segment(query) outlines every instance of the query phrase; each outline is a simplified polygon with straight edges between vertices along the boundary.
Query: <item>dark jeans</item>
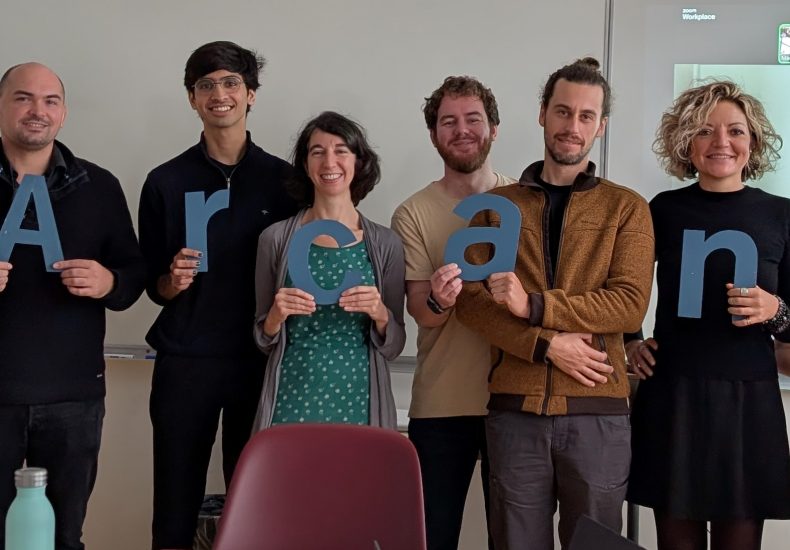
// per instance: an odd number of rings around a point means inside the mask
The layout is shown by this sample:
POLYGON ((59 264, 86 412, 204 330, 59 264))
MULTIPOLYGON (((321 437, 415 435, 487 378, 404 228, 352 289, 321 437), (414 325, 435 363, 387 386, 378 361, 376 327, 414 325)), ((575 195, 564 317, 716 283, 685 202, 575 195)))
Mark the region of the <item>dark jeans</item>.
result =
POLYGON ((422 475, 426 522, 427 550, 457 550, 465 503, 477 459, 481 457, 481 474, 486 512, 488 516, 488 460, 483 416, 463 416, 465 417, 421 418, 410 419, 408 434, 418 453, 422 475))
POLYGON ((207 472, 221 412, 222 416, 222 450, 224 480, 228 486, 241 452, 249 438, 260 395, 265 363, 263 357, 239 358, 194 358, 169 355, 159 353, 155 362, 150 401, 150 414, 153 427, 154 455, 153 548, 192 548, 198 516, 205 490, 207 472))
POLYGON ((0 516, 3 520, 0 524, 0 550, 5 548, 5 515, 16 494, 13 471, 22 467, 25 460, 28 466, 46 468, 48 472, 47 495, 55 511, 56 539, 56 550, 83 550, 82 529, 88 502, 96 478, 98 457, 104 413, 104 399, 37 405, 0 405, 0 516))
POLYGON ((628 416, 580 415, 558 416, 541 416, 527 413, 491 410, 485 424, 491 468, 490 476, 491 500, 490 528, 497 550, 552 550, 554 546, 553 531, 553 517, 559 503, 559 539, 563 549, 567 549, 578 519, 583 513, 619 533, 622 527, 622 512, 630 464, 630 422, 628 416))

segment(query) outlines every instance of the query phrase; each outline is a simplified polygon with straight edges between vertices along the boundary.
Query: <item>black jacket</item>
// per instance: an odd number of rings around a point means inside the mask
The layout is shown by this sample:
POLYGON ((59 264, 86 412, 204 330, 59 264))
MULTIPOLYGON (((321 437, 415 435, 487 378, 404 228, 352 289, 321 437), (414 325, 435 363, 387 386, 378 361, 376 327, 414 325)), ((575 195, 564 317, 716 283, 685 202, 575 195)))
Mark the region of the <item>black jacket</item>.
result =
POLYGON ((267 226, 295 214, 297 206, 284 190, 284 182, 291 174, 290 164, 266 152, 251 141, 248 133, 247 151, 227 181, 223 170, 208 155, 203 140, 183 153, 151 171, 143 187, 139 211, 140 244, 148 265, 147 292, 153 301, 164 307, 146 336, 147 342, 160 352, 192 357, 247 356, 259 354, 252 336, 255 303, 254 272, 258 236, 267 226), (170 301, 164 300, 157 291, 157 278, 167 273, 174 256, 185 244, 185 192, 204 191, 206 199, 216 191, 230 188, 229 208, 218 211, 209 220, 207 231, 210 262, 208 271, 199 273, 190 287, 170 301))
MULTIPOLYGON (((114 273, 115 288, 102 300, 71 295, 62 283, 59 274, 45 271, 42 249, 37 246, 16 244, 9 260, 13 266, 6 289, 0 293, 0 404, 38 404, 98 398, 105 395, 103 344, 105 329, 105 308, 118 311, 130 307, 141 294, 144 284, 145 268, 123 192, 117 179, 109 172, 87 161, 76 158, 62 143, 56 142, 56 155, 60 161, 47 176, 50 197, 65 259, 93 259, 114 273)), ((0 217, 5 220, 17 185, 0 143, 0 217)), ((35 209, 31 203, 22 227, 37 229, 35 209)))

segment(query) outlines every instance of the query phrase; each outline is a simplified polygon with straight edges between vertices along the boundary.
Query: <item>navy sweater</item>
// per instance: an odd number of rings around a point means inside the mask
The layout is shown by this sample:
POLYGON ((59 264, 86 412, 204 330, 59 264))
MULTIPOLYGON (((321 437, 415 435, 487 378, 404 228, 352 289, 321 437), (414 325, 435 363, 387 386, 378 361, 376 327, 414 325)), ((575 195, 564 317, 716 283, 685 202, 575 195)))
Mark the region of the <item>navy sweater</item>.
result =
POLYGON ((151 299, 164 307, 147 335, 147 342, 160 352, 194 357, 247 356, 259 354, 252 335, 255 305, 254 274, 258 236, 267 226, 295 214, 297 206, 285 191, 284 182, 291 174, 290 164, 266 152, 251 141, 248 134, 247 151, 228 180, 220 167, 207 154, 203 140, 180 155, 151 171, 142 190, 139 212, 140 244, 148 265, 146 290, 151 299), (229 208, 218 211, 210 218, 207 229, 208 237, 209 271, 198 274, 190 287, 168 302, 157 291, 157 279, 167 272, 176 253, 185 246, 186 231, 184 199, 187 192, 204 191, 206 200, 216 191, 230 188, 229 208))
MULTIPOLYGON (((48 179, 49 193, 65 259, 94 259, 114 273, 115 288, 102 300, 71 295, 62 283, 59 273, 46 272, 41 247, 16 244, 10 259, 13 266, 6 289, 0 293, 0 404, 39 404, 99 398, 105 395, 103 344, 105 333, 105 309, 122 310, 133 304, 143 291, 145 268, 123 192, 117 179, 109 172, 87 161, 76 158, 64 145, 55 142, 65 164, 61 172, 48 179)), ((0 144, 0 216, 5 220, 14 194, 14 178, 0 144)), ((22 227, 37 229, 35 209, 31 203, 22 227)))

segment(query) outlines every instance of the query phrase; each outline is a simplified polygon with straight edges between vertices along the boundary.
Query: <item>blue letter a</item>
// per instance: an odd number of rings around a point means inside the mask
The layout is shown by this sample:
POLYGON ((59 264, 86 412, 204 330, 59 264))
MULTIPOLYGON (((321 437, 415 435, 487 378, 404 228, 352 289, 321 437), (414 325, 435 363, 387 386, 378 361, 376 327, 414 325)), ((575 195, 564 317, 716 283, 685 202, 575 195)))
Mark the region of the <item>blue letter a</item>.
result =
POLYGON ((495 210, 500 216, 500 227, 467 227, 452 233, 445 246, 444 257, 445 264, 456 263, 461 269, 461 279, 465 281, 483 281, 492 273, 513 271, 515 267, 521 222, 521 214, 519 208, 510 200, 497 195, 483 193, 470 196, 459 203, 452 212, 468 221, 478 212, 484 210, 495 210), (494 256, 486 264, 474 265, 465 260, 464 254, 467 247, 478 243, 490 243, 494 245, 494 256))
POLYGON ((58 271, 52 267, 53 263, 64 259, 60 241, 45 178, 37 175, 25 175, 13 199, 8 213, 0 231, 0 260, 8 262, 16 244, 24 244, 41 246, 46 270, 50 272, 58 271), (31 199, 35 208, 39 230, 21 229, 27 207, 31 199))

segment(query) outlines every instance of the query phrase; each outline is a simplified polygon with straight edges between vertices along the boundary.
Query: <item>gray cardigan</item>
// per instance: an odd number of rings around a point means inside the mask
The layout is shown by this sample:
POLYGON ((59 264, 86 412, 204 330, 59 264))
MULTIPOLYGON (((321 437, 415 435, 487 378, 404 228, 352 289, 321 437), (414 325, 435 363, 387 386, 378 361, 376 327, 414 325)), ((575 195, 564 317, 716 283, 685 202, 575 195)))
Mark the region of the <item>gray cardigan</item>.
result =
MULTIPOLYGON (((378 334, 372 322, 369 337, 370 389, 369 425, 395 429, 398 425, 387 362, 398 357, 404 347, 406 338, 403 314, 405 287, 405 273, 402 243, 399 238, 392 230, 368 220, 360 212, 360 218, 364 241, 371 259, 377 287, 390 315, 384 338, 378 334)), ((287 336, 285 326, 272 338, 263 333, 262 324, 272 305, 276 291, 284 285, 287 272, 287 250, 292 236, 301 226, 305 210, 301 210, 296 216, 269 226, 259 237, 255 279, 256 289, 256 313, 254 329, 255 340, 260 349, 269 355, 264 378, 262 393, 254 425, 253 433, 271 426, 287 336)))

